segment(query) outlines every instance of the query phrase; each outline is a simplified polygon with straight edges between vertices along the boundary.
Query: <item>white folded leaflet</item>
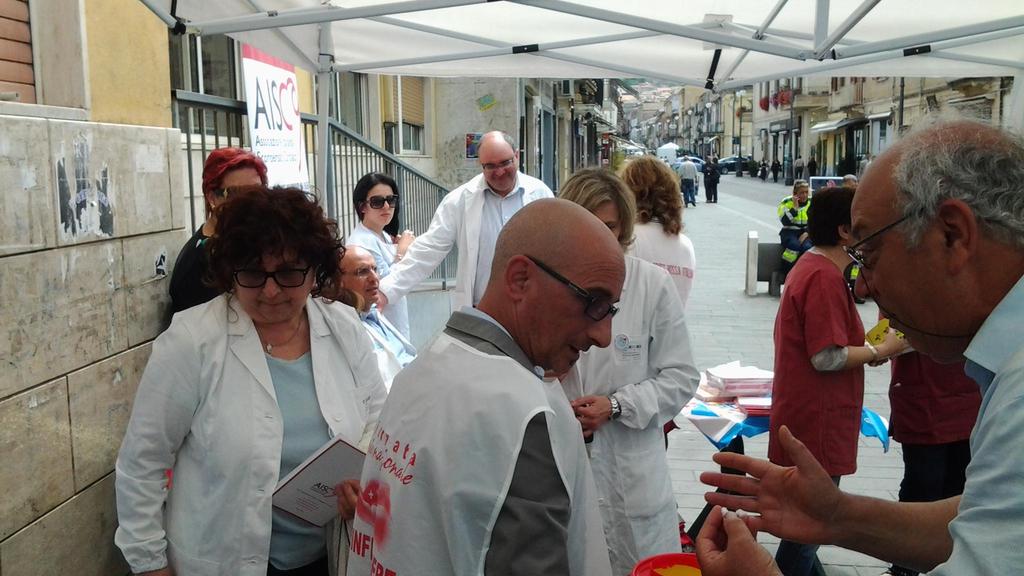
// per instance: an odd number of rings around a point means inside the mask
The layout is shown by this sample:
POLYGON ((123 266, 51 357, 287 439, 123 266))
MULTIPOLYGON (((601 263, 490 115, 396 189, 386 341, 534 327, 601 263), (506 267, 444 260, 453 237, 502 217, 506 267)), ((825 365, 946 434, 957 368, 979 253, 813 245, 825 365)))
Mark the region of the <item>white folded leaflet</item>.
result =
POLYGON ((280 481, 274 491, 273 500, 274 506, 316 526, 324 526, 338 515, 337 498, 334 492, 334 486, 348 479, 360 479, 365 453, 339 437, 330 440, 280 481))
POLYGON ((770 395, 772 390, 773 372, 752 366, 741 366, 739 361, 734 361, 707 369, 707 384, 710 388, 722 391, 722 396, 765 396, 770 395))

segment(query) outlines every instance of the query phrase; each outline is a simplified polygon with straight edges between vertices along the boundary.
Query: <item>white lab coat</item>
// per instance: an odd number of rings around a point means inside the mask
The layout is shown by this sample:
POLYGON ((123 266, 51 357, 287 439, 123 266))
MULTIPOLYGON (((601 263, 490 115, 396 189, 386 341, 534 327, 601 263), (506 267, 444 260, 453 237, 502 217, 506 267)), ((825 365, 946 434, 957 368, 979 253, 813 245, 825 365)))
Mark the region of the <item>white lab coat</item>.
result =
POLYGON ((630 573, 637 561, 653 554, 681 551, 676 508, 665 452, 662 426, 675 416, 696 390, 700 375, 695 367, 681 301, 669 275, 657 266, 626 255, 626 277, 619 305, 621 311, 612 319, 612 345, 606 348, 594 348, 583 354, 562 385, 570 400, 585 395, 615 395, 622 408, 621 418, 603 424, 595 433, 590 452, 613 573, 620 576, 630 573))
POLYGON ((363 500, 356 514, 348 567, 349 576, 389 574, 427 576, 482 575, 491 535, 507 494, 527 425, 536 414, 545 413, 553 455, 571 504, 568 534, 569 576, 610 576, 605 540, 601 532, 592 479, 578 425, 557 383, 546 382, 511 358, 483 353, 442 332, 398 378, 382 413, 362 472, 363 500))
MULTIPOLYGON (((283 424, 265 355, 253 323, 236 300, 223 296, 175 315, 171 325, 156 341, 137 393, 130 422, 116 463, 116 491, 119 526, 114 537, 134 573, 153 570, 169 564, 181 576, 266 576, 271 534, 272 493, 278 481, 283 424), (166 469, 173 469, 173 487, 166 491, 166 469)), ((314 381, 321 412, 332 434, 367 446, 386 394, 365 329, 352 308, 309 298, 307 304, 314 381)))
POLYGON ((665 233, 661 223, 652 221, 644 224, 635 224, 635 240, 629 249, 629 254, 658 266, 667 271, 677 289, 685 310, 692 287, 696 265, 695 251, 692 242, 683 234, 670 235, 665 233))
MULTIPOLYGON (((427 232, 417 237, 401 261, 394 265, 388 275, 381 279, 380 289, 390 301, 405 296, 430 275, 455 246, 458 251, 458 262, 455 287, 451 294, 451 307, 453 311, 472 305, 479 250, 479 241, 486 183, 481 174, 446 195, 437 209, 427 232)), ((523 205, 538 199, 553 197, 552 192, 542 181, 519 172, 517 185, 523 188, 523 205)))
MULTIPOLYGON (((379 370, 384 382, 385 387, 389 392, 395 376, 402 370, 402 366, 397 357, 391 350, 388 341, 376 331, 367 326, 364 321, 364 327, 374 343, 374 353, 376 357, 379 370)), ((416 356, 417 350, 387 318, 378 313, 379 320, 390 329, 399 339, 406 353, 416 356)))

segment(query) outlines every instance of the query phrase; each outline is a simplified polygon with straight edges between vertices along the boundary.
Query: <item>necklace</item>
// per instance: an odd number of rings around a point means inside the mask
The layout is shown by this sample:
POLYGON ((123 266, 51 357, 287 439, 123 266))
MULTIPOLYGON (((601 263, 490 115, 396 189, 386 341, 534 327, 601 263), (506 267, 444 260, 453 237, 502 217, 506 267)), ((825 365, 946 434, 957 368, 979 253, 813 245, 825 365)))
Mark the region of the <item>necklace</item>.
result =
POLYGON ((301 329, 303 325, 303 321, 304 317, 300 317, 299 321, 295 329, 291 335, 285 340, 276 344, 272 344, 268 342, 264 343, 264 348, 267 354, 272 354, 273 348, 283 346, 289 343, 294 339, 301 329))

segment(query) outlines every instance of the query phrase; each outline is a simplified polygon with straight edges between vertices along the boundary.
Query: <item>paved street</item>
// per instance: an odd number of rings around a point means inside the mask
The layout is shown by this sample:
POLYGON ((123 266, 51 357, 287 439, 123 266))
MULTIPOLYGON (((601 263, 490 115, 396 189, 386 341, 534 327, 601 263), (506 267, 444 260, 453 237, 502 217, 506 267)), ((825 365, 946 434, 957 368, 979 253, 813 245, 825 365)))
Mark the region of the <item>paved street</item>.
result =
MULTIPOLYGON (((760 283, 757 297, 745 296, 745 253, 747 232, 754 229, 763 241, 777 242, 779 226, 775 214, 776 204, 790 192, 781 184, 763 183, 755 178, 738 178, 730 174, 721 178, 718 204, 705 204, 701 187, 698 206, 685 209, 685 232, 694 242, 697 258, 695 284, 688 306, 687 313, 697 366, 701 369, 734 360, 768 369, 773 367, 772 333, 778 300, 767 295, 767 283, 760 283)), ((681 513, 688 523, 694 520, 703 506, 704 487, 697 479, 700 472, 715 469, 710 457, 715 450, 711 443, 693 427, 687 427, 670 434, 669 458, 674 489, 681 513)), ((884 453, 877 439, 868 440, 861 437, 857 473, 843 478, 841 485, 847 491, 896 500, 903 468, 899 445, 893 442, 889 453, 884 453)), ((831 576, 876 576, 886 568, 881 561, 835 547, 822 547, 819 555, 831 576)), ((889 367, 867 367, 865 406, 888 418, 889 413, 887 391, 889 367)), ((767 434, 746 441, 747 454, 765 457, 767 450, 767 434)), ((859 306, 866 328, 875 324, 878 310, 871 302, 859 306)), ((778 539, 760 534, 759 539, 773 550, 778 539)))

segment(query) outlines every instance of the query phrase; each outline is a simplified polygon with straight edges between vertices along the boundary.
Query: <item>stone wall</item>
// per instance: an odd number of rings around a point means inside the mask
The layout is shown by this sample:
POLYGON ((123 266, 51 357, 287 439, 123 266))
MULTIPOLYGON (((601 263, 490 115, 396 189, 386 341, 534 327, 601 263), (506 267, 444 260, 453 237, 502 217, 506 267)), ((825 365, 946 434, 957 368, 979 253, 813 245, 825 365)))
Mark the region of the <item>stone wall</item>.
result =
POLYGON ((113 542, 116 517, 113 494, 113 468, 135 392, 153 340, 169 320, 168 278, 179 249, 187 238, 181 194, 184 184, 180 136, 177 130, 0 115, 0 307, 0 495, 0 572, 5 576, 55 574, 116 575, 128 570, 113 542))

